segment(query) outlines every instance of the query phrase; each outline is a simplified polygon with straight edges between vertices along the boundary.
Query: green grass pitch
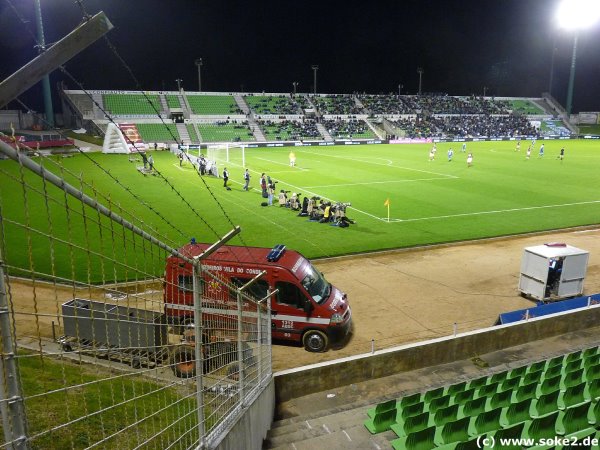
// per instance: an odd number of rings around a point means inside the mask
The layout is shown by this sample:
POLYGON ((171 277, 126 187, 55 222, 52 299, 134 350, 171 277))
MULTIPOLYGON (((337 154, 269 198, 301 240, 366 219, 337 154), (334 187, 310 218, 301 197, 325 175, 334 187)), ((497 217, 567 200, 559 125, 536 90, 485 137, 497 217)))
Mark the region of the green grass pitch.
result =
MULTIPOLYGON (((155 166, 182 194, 203 219, 197 217, 160 177, 142 176, 126 155, 89 155, 122 183, 167 219, 168 224, 122 189, 83 156, 62 159, 58 162, 88 180, 96 190, 110 195, 110 200, 159 232, 174 246, 183 245, 193 236, 199 241, 212 242, 232 228, 214 198, 218 199, 232 223, 241 225, 243 244, 270 247, 281 242, 311 258, 340 255, 600 223, 600 141, 559 141, 537 141, 529 159, 525 156, 529 141, 523 141, 519 152, 515 142, 469 142, 466 153, 461 152, 461 143, 438 143, 435 161, 428 161, 431 144, 316 147, 296 147, 297 167, 289 167, 289 148, 246 149, 246 164, 252 175, 250 192, 242 191, 243 177, 239 151, 231 150, 229 164, 231 192, 224 189, 222 179, 205 176, 210 194, 189 162, 180 167, 175 155, 164 152, 154 153, 155 166), (353 204, 346 213, 357 223, 345 229, 308 221, 287 208, 261 207, 259 180, 262 171, 278 181, 277 188, 353 204), (473 167, 467 167, 466 154, 473 152, 473 167), (561 146, 566 148, 564 162, 557 159, 561 146), (545 157, 537 157, 541 142, 545 144, 545 157), (449 148, 454 149, 454 159, 449 163, 446 155, 449 148), (389 221, 385 200, 390 199, 389 221)), ((13 266, 29 268, 31 259, 37 272, 88 278, 92 281, 131 277, 123 267, 117 270, 103 259, 102 254, 125 261, 150 273, 161 274, 165 254, 141 250, 140 242, 114 245, 109 237, 107 220, 102 219, 103 235, 99 237, 98 226, 84 226, 84 219, 74 213, 82 208, 70 199, 72 213, 65 217, 64 196, 58 189, 46 187, 54 200, 47 203, 32 188, 24 196, 18 165, 11 161, 0 161, 0 194, 5 242, 5 258, 13 266), (57 241, 51 246, 46 235, 51 227, 54 235, 91 248, 91 253, 57 241), (25 233, 19 223, 29 223, 37 232, 25 233), (52 250, 55 261, 66 261, 52 268, 48 256, 52 250)), ((25 174, 27 182, 41 191, 45 188, 36 176, 25 174)), ((46 167, 55 172, 59 170, 46 162, 46 167)))

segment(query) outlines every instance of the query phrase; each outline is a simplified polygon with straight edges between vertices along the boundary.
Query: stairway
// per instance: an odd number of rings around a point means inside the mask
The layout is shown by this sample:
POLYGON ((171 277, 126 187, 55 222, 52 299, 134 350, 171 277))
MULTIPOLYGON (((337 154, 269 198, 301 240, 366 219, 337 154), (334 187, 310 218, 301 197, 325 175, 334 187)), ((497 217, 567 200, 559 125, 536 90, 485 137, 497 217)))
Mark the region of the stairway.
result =
POLYGON ((248 118, 248 123, 251 130, 257 142, 266 142, 266 137, 263 132, 258 123, 254 120, 253 116, 249 115, 248 118))
POLYGON ((244 114, 249 115, 251 114, 250 108, 241 94, 235 94, 233 97, 237 104, 240 109, 242 110, 244 114))
MULTIPOLYGON (((93 117, 97 119, 104 119, 105 115, 99 107, 95 105, 99 105, 104 109, 106 109, 103 103, 103 99, 101 94, 99 93, 93 93, 92 96, 94 103, 92 107, 93 113, 93 117)), ((108 111, 107 112, 108 115, 112 115, 112 112, 108 111)))
POLYGON ((360 109, 364 111, 365 109, 364 105, 362 103, 357 96, 354 97, 355 103, 360 109))
POLYGON ((369 127, 375 134, 379 139, 385 139, 385 132, 380 128, 374 125, 369 119, 365 119, 365 121, 369 127))
POLYGON ((189 144, 191 143, 191 139, 187 130, 187 126, 183 123, 177 123, 176 126, 181 142, 182 140, 185 144, 189 144))
POLYGON ((324 140, 328 141, 332 141, 334 140, 333 138, 321 123, 317 123, 316 126, 318 130, 324 139, 324 140))
POLYGON ((164 94, 160 94, 159 96, 160 106, 160 112, 168 117, 170 111, 166 98, 164 94))

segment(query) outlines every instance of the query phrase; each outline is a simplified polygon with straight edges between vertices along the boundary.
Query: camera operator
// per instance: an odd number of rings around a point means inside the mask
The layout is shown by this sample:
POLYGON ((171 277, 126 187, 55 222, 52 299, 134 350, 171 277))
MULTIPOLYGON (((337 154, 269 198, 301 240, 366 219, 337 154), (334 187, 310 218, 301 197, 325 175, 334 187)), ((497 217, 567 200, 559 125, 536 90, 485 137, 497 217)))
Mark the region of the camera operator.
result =
POLYGON ((273 199, 275 191, 275 188, 276 182, 271 181, 270 178, 267 179, 270 181, 267 186, 268 202, 268 206, 272 206, 273 204, 273 199))
POLYGON ((280 207, 286 207, 287 205, 287 194, 285 190, 280 190, 280 192, 278 195, 278 202, 280 207))

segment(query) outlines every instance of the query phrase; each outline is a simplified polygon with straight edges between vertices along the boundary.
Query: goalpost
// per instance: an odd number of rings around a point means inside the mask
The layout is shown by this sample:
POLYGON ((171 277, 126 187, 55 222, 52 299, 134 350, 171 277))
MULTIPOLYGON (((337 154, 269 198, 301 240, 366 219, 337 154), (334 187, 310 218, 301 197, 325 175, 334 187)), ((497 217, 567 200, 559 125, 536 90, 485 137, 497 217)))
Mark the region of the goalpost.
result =
MULTIPOLYGON (((245 145, 236 143, 223 143, 219 144, 207 144, 207 152, 206 156, 208 160, 211 160, 218 164, 222 164, 226 163, 236 165, 244 168, 246 167, 245 160, 245 145)), ((199 153, 203 153, 201 149, 199 153)))

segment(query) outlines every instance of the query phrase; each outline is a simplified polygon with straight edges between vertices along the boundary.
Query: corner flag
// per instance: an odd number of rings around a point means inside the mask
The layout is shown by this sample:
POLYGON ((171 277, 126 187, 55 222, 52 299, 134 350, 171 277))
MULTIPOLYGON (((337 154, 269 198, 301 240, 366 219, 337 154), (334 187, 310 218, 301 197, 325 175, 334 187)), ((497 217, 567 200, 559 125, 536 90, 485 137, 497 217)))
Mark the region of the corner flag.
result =
POLYGON ((387 208, 387 220, 389 223, 390 219, 390 202, 389 198, 387 198, 384 203, 384 207, 385 205, 387 208))

